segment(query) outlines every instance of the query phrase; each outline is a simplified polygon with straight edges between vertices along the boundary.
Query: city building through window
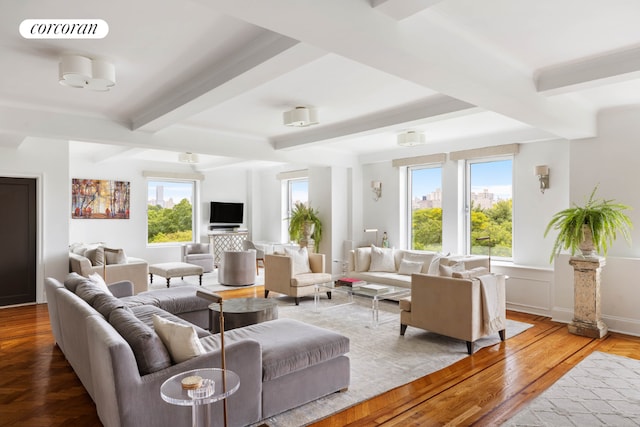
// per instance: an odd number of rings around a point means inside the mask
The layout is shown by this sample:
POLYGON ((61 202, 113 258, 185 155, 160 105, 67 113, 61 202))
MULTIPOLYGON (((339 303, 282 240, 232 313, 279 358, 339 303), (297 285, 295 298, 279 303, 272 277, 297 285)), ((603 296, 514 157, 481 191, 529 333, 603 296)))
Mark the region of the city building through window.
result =
POLYGON ((147 208, 147 226, 148 244, 161 244, 191 242, 197 234, 194 229, 195 224, 193 207, 198 205, 195 201, 196 195, 196 186, 195 181, 185 180, 149 180, 147 185, 148 189, 147 196, 148 201, 147 208))

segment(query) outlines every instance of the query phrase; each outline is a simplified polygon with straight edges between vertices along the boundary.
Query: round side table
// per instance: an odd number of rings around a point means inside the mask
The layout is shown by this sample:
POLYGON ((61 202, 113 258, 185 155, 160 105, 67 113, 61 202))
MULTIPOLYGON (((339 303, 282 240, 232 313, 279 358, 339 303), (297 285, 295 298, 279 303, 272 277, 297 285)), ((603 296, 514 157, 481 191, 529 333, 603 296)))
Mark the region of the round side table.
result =
MULTIPOLYGON (((259 298, 236 298, 223 301, 223 306, 225 325, 225 331, 266 321, 273 320, 278 318, 278 307, 277 302, 271 299, 259 298)), ((211 330, 214 334, 219 332, 219 319, 220 305, 216 303, 209 304, 211 330)))
POLYGON ((192 407, 192 420, 193 426, 210 426, 210 417, 209 404, 226 398, 238 390, 240 383, 240 378, 235 372, 216 368, 205 368, 184 372, 173 376, 166 380, 162 385, 160 390, 162 399, 167 402, 175 405, 192 407), (192 390, 183 390, 181 380, 189 376, 199 376, 203 378, 203 385, 200 389, 192 390), (226 379, 226 390, 223 386, 225 382, 226 379), (211 388, 210 381, 214 382, 211 388))

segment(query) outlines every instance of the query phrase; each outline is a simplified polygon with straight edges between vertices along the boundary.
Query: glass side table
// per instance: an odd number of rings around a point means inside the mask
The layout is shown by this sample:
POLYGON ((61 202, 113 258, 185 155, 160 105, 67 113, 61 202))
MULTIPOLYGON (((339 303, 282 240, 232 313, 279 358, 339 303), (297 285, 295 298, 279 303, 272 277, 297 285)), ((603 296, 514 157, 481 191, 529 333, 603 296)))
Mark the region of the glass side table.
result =
POLYGON ((188 371, 172 376, 164 382, 160 389, 162 399, 167 402, 175 405, 192 407, 192 426, 201 426, 210 426, 210 409, 209 404, 226 398, 238 390, 240 383, 239 376, 233 371, 214 368, 206 368, 188 371), (190 376, 199 376, 203 378, 203 383, 200 388, 193 390, 183 390, 181 381, 185 378, 190 376), (225 382, 226 379, 226 390, 223 386, 225 382))

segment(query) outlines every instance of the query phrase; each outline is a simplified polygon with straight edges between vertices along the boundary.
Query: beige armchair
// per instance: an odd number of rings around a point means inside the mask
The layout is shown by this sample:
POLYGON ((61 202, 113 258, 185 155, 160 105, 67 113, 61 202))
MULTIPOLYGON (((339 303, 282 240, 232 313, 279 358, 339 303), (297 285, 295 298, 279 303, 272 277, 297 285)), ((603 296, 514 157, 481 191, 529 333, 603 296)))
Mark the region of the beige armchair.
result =
POLYGON ((196 265, 203 267, 203 272, 211 272, 214 268, 214 264, 213 255, 210 250, 210 245, 207 243, 192 243, 190 244, 186 244, 182 246, 182 258, 183 262, 196 265))
POLYGON ((411 326, 465 341, 468 353, 473 354, 475 341, 480 338, 498 331, 501 340, 505 340, 506 307, 505 275, 495 275, 495 285, 490 292, 483 292, 480 280, 476 279, 463 279, 422 274, 412 274, 411 297, 400 300, 400 321, 401 325, 400 334, 404 336, 407 326, 411 326), (484 306, 484 294, 491 300, 488 304, 484 306), (490 310, 494 315, 485 314, 490 310))
MULTIPOLYGON (((296 305, 299 305, 299 301, 300 297, 314 294, 315 290, 314 284, 331 282, 332 279, 330 274, 325 272, 325 254, 308 253, 308 257, 310 272, 301 272, 297 274, 294 273, 295 262, 291 256, 270 254, 265 255, 265 283, 264 290, 266 299, 270 291, 272 291, 294 297, 296 305)), ((328 299, 331 299, 331 292, 327 292, 328 299)))

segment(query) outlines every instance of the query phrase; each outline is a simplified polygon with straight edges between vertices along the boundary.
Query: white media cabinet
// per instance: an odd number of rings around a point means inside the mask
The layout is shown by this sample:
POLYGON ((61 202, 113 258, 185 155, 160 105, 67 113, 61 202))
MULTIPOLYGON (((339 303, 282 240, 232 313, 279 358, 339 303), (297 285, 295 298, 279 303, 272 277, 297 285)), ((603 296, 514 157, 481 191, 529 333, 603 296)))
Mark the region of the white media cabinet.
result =
POLYGON ((248 231, 237 231, 221 229, 213 229, 208 232, 210 246, 214 257, 214 263, 216 267, 219 266, 222 252, 227 251, 243 251, 243 242, 248 239, 249 233, 248 231))

